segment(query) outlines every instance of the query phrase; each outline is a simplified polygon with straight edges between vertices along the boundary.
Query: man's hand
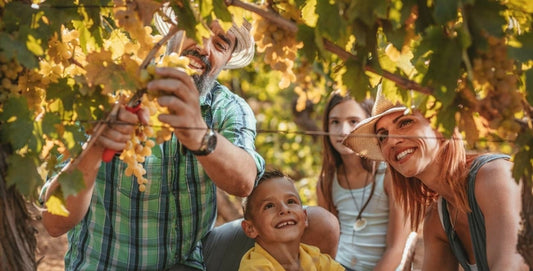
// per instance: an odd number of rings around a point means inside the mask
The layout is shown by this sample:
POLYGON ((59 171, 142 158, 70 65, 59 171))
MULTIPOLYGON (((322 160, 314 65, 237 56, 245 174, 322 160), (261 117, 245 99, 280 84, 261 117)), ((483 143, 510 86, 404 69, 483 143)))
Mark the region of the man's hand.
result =
POLYGON ((142 108, 135 113, 128 111, 123 105, 117 113, 116 120, 107 127, 97 139, 97 144, 102 147, 108 149, 116 151, 121 151, 126 147, 126 143, 131 139, 132 135, 136 128, 139 123, 148 124, 149 115, 147 111, 142 108))
POLYGON ((159 78, 147 84, 147 88, 150 93, 159 93, 157 101, 162 106, 168 108, 169 114, 160 114, 159 120, 166 123, 175 128, 174 132, 181 142, 188 148, 194 150, 198 149, 201 144, 201 140, 207 128, 207 124, 203 120, 199 104, 199 92, 193 79, 184 70, 173 68, 164 67, 155 69, 159 78))

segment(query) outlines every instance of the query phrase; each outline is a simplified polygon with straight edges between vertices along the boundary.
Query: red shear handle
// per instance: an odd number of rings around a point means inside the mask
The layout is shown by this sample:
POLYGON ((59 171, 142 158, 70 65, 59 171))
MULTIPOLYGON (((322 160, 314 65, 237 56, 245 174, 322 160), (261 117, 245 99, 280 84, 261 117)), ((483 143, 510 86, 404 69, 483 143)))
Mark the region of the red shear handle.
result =
MULTIPOLYGON (((103 161, 106 162, 110 162, 113 158, 115 154, 118 151, 106 148, 103 153, 102 158, 103 161)), ((141 106, 141 103, 138 103, 136 106, 132 107, 126 106, 126 110, 130 111, 128 112, 136 113, 138 112, 141 106)))

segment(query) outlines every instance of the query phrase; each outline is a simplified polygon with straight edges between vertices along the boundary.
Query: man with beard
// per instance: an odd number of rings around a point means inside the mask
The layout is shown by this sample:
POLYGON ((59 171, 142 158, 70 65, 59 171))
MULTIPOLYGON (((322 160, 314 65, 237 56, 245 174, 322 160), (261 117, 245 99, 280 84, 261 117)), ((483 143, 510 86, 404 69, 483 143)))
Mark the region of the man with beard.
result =
MULTIPOLYGON (((255 151, 256 121, 253 112, 244 100, 215 80, 222 69, 240 68, 249 64, 254 55, 254 43, 250 31, 250 25, 234 26, 226 33, 215 20, 211 26, 212 36, 200 46, 190 39, 182 41, 183 55, 190 59, 189 67, 197 72, 194 79, 181 69, 164 67, 156 69, 157 79, 147 83, 149 93, 159 93, 157 101, 160 105, 168 108, 169 114, 160 115, 159 119, 173 127, 174 132, 170 140, 152 149, 152 155, 147 156, 143 165, 148 181, 145 191, 140 192, 135 178, 124 175, 126 164, 116 156, 110 162, 102 163, 102 154, 105 149, 120 151, 125 148, 137 123, 146 123, 148 114, 142 110, 134 114, 121 107, 117 115, 118 121, 135 125, 109 125, 77 166, 84 176, 85 188, 77 194, 66 199, 66 207, 71 214, 67 217, 57 216, 43 211, 43 225, 52 236, 58 236, 68 232, 69 247, 65 257, 65 270, 166 270, 204 270, 206 266, 201 247, 210 245, 205 237, 214 226, 216 215, 216 187, 233 195, 244 197, 250 193, 257 179, 264 171, 264 159, 255 151)), ((47 200, 58 186, 58 178, 54 177, 43 187, 42 198, 47 200)), ((330 241, 322 235, 320 239, 336 246, 335 235, 330 241)), ((319 228, 320 232, 328 232, 329 228, 319 228)))

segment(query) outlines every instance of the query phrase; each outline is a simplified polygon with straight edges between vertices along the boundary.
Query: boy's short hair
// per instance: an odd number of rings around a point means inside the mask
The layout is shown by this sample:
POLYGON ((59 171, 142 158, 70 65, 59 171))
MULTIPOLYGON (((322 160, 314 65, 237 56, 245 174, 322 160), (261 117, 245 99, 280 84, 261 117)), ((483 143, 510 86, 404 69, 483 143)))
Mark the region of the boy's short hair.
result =
POLYGON ((250 208, 252 199, 255 193, 254 193, 261 184, 265 181, 277 178, 283 178, 287 180, 292 183, 294 183, 294 181, 288 176, 283 173, 279 170, 275 169, 270 169, 272 170, 266 170, 264 173, 257 182, 256 186, 254 188, 248 197, 244 198, 242 204, 244 219, 250 219, 251 214, 250 208))

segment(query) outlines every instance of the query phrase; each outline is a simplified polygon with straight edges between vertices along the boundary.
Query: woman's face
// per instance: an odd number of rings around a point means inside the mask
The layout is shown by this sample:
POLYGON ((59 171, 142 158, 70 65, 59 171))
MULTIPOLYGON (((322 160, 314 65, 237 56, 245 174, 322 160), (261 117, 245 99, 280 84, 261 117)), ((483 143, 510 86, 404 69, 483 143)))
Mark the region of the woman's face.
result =
POLYGON ((420 112, 414 112, 413 114, 405 115, 401 112, 396 112, 384 116, 377 121, 375 129, 381 149, 383 155, 386 161, 401 174, 407 177, 421 177, 424 172, 429 173, 433 170, 438 170, 430 167, 433 161, 435 161, 439 152, 440 140, 427 119, 420 112))
POLYGON ((364 110, 355 100, 347 100, 338 104, 329 112, 328 119, 329 140, 334 149, 342 155, 353 154, 354 152, 349 148, 342 144, 342 140, 353 130, 357 123, 368 117, 367 113, 364 110))

